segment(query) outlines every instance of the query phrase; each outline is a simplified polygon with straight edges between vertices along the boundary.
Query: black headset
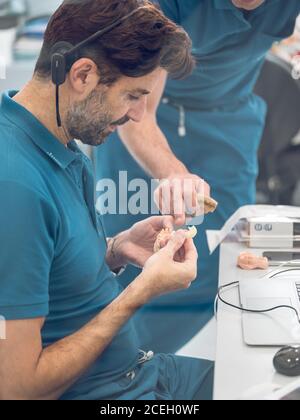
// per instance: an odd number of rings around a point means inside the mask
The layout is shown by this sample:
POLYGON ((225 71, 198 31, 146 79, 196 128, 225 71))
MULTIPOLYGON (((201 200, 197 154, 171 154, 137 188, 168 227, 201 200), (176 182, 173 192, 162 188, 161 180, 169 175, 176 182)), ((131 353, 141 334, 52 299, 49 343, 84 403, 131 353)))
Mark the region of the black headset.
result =
POLYGON ((56 43, 52 48, 51 65, 52 82, 56 87, 56 110, 57 122, 58 128, 62 126, 59 107, 59 88, 66 80, 67 74, 74 63, 78 58, 78 53, 80 50, 96 40, 100 37, 109 32, 137 13, 139 10, 148 8, 148 6, 140 6, 132 11, 132 12, 117 20, 110 25, 97 32, 88 38, 84 40, 75 46, 68 42, 64 42, 64 41, 56 43))

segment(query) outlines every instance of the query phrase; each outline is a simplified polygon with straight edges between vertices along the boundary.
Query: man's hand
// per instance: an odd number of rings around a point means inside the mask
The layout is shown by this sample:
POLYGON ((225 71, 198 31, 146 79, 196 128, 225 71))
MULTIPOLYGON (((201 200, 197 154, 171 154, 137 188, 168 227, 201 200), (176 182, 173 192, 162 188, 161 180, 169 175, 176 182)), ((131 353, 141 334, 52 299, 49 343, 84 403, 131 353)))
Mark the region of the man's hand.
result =
POLYGON ((199 216, 204 215, 204 206, 203 201, 199 202, 198 197, 210 197, 210 187, 204 180, 197 176, 189 173, 184 174, 181 173, 170 176, 161 182, 155 193, 155 201, 162 214, 170 214, 174 216, 174 221, 177 226, 181 226, 185 224, 188 219, 199 216))
POLYGON ((198 254, 196 248, 192 239, 186 239, 186 231, 180 230, 173 234, 167 245, 157 253, 150 258, 146 263, 143 272, 132 284, 135 289, 139 291, 139 300, 142 299, 141 303, 144 304, 156 297, 169 293, 189 288, 191 284, 197 277, 197 266, 198 254), (180 253, 181 259, 177 260, 180 253))
POLYGON ((110 240, 108 252, 106 260, 112 270, 128 264, 143 268, 146 262, 154 253, 154 247, 158 234, 164 229, 169 229, 173 230, 174 226, 174 218, 171 216, 160 216, 156 217, 152 217, 136 224, 130 229, 122 233, 115 238, 110 240))

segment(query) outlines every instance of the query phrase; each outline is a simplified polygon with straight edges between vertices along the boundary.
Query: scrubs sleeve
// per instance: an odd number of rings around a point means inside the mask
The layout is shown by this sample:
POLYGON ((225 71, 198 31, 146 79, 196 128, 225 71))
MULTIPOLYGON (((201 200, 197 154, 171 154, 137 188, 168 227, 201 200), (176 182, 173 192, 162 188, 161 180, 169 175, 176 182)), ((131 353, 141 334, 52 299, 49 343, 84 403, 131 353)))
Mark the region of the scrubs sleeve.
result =
POLYGON ((15 182, 0 182, 0 238, 1 242, 0 259, 0 316, 7 320, 26 319, 48 316, 49 310, 49 275, 54 254, 54 247, 56 228, 58 218, 55 209, 39 194, 15 182))
POLYGON ((180 16, 179 9, 178 0, 158 0, 154 3, 158 3, 165 15, 170 19, 177 24, 180 24, 180 16))

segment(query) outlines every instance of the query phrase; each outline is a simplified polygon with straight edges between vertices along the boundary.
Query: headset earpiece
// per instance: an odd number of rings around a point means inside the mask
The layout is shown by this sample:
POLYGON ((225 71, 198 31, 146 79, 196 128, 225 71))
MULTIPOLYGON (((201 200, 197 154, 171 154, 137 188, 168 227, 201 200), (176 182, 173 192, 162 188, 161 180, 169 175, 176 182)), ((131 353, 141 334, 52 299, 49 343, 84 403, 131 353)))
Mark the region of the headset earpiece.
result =
POLYGON ((58 128, 62 126, 60 113, 59 94, 59 87, 65 82, 68 69, 68 52, 72 50, 73 46, 71 43, 65 42, 59 42, 53 46, 51 53, 51 67, 52 81, 56 88, 56 115, 58 128))
POLYGON ((60 86, 65 82, 68 69, 67 56, 68 51, 72 51, 73 45, 67 42, 60 42, 55 44, 52 50, 53 51, 51 59, 51 65, 52 81, 56 86, 60 86))

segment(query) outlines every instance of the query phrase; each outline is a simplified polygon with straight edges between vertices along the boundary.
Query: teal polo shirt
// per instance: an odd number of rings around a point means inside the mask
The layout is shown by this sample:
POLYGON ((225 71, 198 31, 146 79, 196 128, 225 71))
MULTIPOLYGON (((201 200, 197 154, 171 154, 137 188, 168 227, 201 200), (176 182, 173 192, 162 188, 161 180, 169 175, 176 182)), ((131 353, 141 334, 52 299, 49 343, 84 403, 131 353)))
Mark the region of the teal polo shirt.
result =
POLYGON ((193 107, 204 110, 231 105, 245 99, 251 95, 266 55, 273 43, 289 36, 293 33, 296 19, 300 11, 300 0, 267 0, 258 8, 250 12, 246 12, 234 6, 231 0, 157 0, 166 15, 185 29, 193 41, 193 53, 198 63, 192 76, 182 81, 169 81, 166 90, 166 94, 188 108, 193 107))
MULTIPOLYGON (((42 344, 46 347, 76 332, 96 316, 120 294, 120 285, 105 263, 106 243, 100 217, 95 211, 93 170, 89 159, 80 151, 75 142, 71 142, 66 148, 30 113, 12 99, 16 92, 9 92, 2 96, 0 108, 0 200, 0 237, 1 241, 0 264, 0 315, 9 320, 18 320, 45 317, 46 321, 42 331, 42 344)), ((135 332, 130 321, 119 333, 109 347, 83 377, 65 395, 84 398, 85 393, 89 392, 89 399, 100 398, 101 381, 126 372, 136 365, 138 354, 135 332)))

